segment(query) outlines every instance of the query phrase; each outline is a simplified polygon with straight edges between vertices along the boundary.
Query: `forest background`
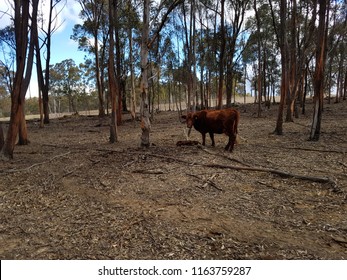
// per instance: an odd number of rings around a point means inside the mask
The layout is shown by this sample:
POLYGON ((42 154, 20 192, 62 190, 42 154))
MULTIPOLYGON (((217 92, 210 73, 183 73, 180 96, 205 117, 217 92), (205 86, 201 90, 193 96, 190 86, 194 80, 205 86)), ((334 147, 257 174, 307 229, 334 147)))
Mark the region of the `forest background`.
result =
POLYGON ((1 139, 2 154, 12 158, 15 141, 18 133, 19 145, 28 143, 24 114, 40 114, 40 127, 48 124, 52 113, 88 111, 97 109, 99 117, 111 116, 110 139, 117 140, 117 126, 122 124, 122 112, 130 111, 134 120, 138 113, 143 125, 142 145, 149 145, 150 117, 158 110, 172 110, 231 107, 238 96, 252 95, 258 107, 258 117, 264 107, 279 102, 277 123, 274 129, 277 134, 282 134, 283 114, 286 122, 290 122, 299 115, 299 107, 304 114, 306 96, 314 97, 314 114, 310 136, 311 140, 318 140, 324 97, 335 102, 346 99, 347 78, 346 59, 346 1, 298 1, 294 0, 286 1, 227 1, 123 1, 119 0, 107 1, 77 1, 81 8, 80 16, 82 24, 75 24, 71 36, 86 54, 84 63, 77 65, 73 59, 67 59, 55 64, 50 64, 52 44, 57 27, 56 20, 67 2, 61 1, 44 1, 49 10, 48 17, 40 13, 41 0, 34 0, 27 3, 16 1, 8 4, 13 11, 1 11, 12 15, 12 24, 1 29, 0 38, 5 60, 1 60, 0 101, 1 115, 11 117, 6 139, 1 126, 1 139), (38 97, 26 99, 28 85, 35 70, 38 78, 39 92, 38 97))

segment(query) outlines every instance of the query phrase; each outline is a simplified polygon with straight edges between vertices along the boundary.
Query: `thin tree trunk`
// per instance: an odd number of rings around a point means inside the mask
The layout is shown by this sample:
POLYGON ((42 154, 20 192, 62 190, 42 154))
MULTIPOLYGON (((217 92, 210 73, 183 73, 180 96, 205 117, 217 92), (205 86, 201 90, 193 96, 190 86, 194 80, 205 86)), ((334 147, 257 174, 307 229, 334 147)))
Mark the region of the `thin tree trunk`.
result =
POLYGON ((109 31, 110 35, 109 36, 110 40, 109 45, 109 53, 108 68, 109 86, 109 90, 111 98, 111 104, 112 112, 111 110, 110 131, 110 143, 114 143, 118 141, 117 120, 116 121, 117 115, 117 99, 119 90, 115 75, 114 52, 114 21, 113 23, 114 15, 114 10, 117 4, 116 1, 118 0, 109 0, 109 16, 110 20, 109 27, 109 31))
POLYGON ((345 74, 344 83, 343 96, 343 100, 346 100, 347 96, 347 69, 344 71, 346 71, 345 74))
POLYGON ((325 31, 326 24, 326 20, 327 0, 319 0, 319 6, 320 4, 319 13, 318 40, 317 41, 316 64, 316 67, 313 79, 314 87, 314 111, 313 118, 310 135, 310 140, 314 141, 318 141, 320 136, 321 122, 322 118, 323 106, 324 77, 324 67, 325 53, 326 45, 325 47, 326 37, 326 29, 325 31))
POLYGON ((289 70, 288 68, 289 74, 288 87, 289 91, 287 93, 286 99, 287 103, 287 107, 286 122, 293 122, 294 106, 295 101, 297 92, 297 87, 296 72, 297 62, 296 39, 296 33, 297 35, 296 28, 297 30, 296 21, 296 12, 297 14, 296 7, 297 7, 296 0, 292 0, 291 21, 291 31, 290 48, 288 48, 290 55, 288 55, 289 65, 289 70))
MULTIPOLYGON (((287 70, 288 62, 288 50, 287 33, 286 35, 287 29, 286 19, 287 17, 287 4, 286 0, 281 0, 280 5, 280 29, 278 32, 277 30, 274 16, 272 17, 274 22, 273 24, 276 31, 277 38, 281 53, 281 76, 280 101, 276 125, 274 133, 278 135, 283 135, 283 118, 284 104, 288 87, 288 68, 287 70)), ((273 11, 271 1, 269 1, 271 9, 273 15, 273 11)))
POLYGON ((131 96, 131 115, 133 120, 135 120, 136 116, 136 100, 135 81, 134 71, 133 60, 133 43, 132 32, 132 28, 130 28, 129 31, 128 35, 129 37, 129 50, 130 54, 129 58, 130 60, 129 62, 130 66, 130 70, 131 96))
MULTIPOLYGON (((121 125, 122 119, 122 110, 123 96, 125 96, 125 92, 123 90, 121 78, 121 51, 119 35, 119 21, 118 8, 118 4, 115 4, 114 16, 115 36, 116 57, 116 76, 115 76, 118 89, 117 111, 116 116, 117 114, 117 125, 121 125)), ((116 3, 118 3, 118 0, 116 0, 116 3)))
POLYGON ((42 106, 44 118, 43 121, 44 124, 49 124, 50 121, 49 116, 49 93, 50 73, 50 69, 51 47, 52 25, 52 18, 54 6, 57 4, 53 4, 53 0, 50 0, 50 10, 48 23, 47 36, 47 49, 46 47, 47 54, 45 70, 44 86, 41 88, 42 92, 42 106))
POLYGON ((141 82, 141 106, 140 110, 141 118, 141 127, 142 131, 141 140, 141 147, 150 147, 150 140, 149 138, 151 126, 149 115, 148 92, 148 56, 149 26, 149 15, 150 17, 149 10, 150 0, 144 0, 143 21, 142 33, 141 52, 141 73, 142 77, 141 82))
POLYGON ((104 98, 102 90, 101 76, 100 73, 100 65, 98 49, 98 35, 97 31, 96 34, 94 36, 94 52, 95 56, 96 78, 98 94, 99 104, 99 117, 103 117, 105 116, 104 103, 104 98))
MULTIPOLYGON (((261 52, 262 44, 261 39, 258 35, 257 49, 258 57, 258 73, 257 80, 258 100, 258 117, 262 116, 261 115, 261 110, 262 92, 262 74, 263 76, 262 69, 262 63, 261 52)), ((257 29, 259 35, 260 33, 260 19, 259 14, 257 8, 257 2, 258 1, 254 0, 254 8, 256 19, 257 25, 257 29)))
POLYGON ((217 108, 220 109, 222 108, 223 95, 224 79, 225 52, 226 40, 224 17, 225 11, 224 13, 225 4, 225 0, 221 0, 221 31, 220 29, 221 35, 220 55, 219 64, 219 73, 218 94, 218 104, 217 108))
POLYGON ((4 144, 4 136, 2 124, 0 121, 0 151, 1 151, 4 144))
MULTIPOLYGON (((40 50, 38 32, 38 28, 35 29, 37 30, 32 29, 33 32, 35 32, 35 45, 36 63, 36 67, 38 84, 39 102, 40 122, 40 128, 44 128, 45 119, 46 115, 44 113, 43 106, 42 93, 45 87, 45 81, 43 75, 41 56, 40 50)), ((47 118, 48 122, 46 123, 49 123, 49 114, 47 114, 47 118)))

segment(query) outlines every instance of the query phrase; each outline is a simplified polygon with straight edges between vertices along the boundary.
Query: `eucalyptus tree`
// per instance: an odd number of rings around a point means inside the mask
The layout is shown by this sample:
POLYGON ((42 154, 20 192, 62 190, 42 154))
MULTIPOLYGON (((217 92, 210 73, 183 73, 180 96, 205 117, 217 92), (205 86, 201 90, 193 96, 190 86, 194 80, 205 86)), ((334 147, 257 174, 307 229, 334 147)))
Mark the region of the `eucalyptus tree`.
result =
POLYGON ((326 58, 326 47, 327 25, 326 25, 329 12, 328 0, 318 0, 319 6, 319 20, 317 37, 316 46, 316 56, 315 71, 313 76, 314 94, 314 111, 309 140, 318 141, 320 136, 321 125, 323 109, 324 87, 325 62, 326 58))
POLYGON ((219 75, 218 94, 218 106, 217 104, 218 109, 222 109, 223 91, 224 82, 225 62, 225 55, 226 41, 225 20, 225 0, 221 0, 220 5, 221 5, 220 12, 220 36, 219 34, 220 41, 220 45, 219 60, 218 65, 219 63, 219 75))
POLYGON ((304 95, 300 94, 303 85, 306 80, 307 68, 309 61, 313 58, 313 54, 315 46, 313 43, 313 37, 316 33, 316 22, 317 8, 316 1, 300 1, 294 0, 288 1, 280 0, 279 7, 274 4, 274 1, 269 0, 273 23, 273 27, 275 31, 279 48, 281 53, 281 96, 275 133, 279 134, 283 134, 283 115, 285 104, 287 105, 286 120, 288 122, 293 121, 293 118, 298 97, 302 100, 304 95))
POLYGON ((4 144, 4 136, 3 131, 2 124, 0 121, 0 148, 1 150, 4 144))
POLYGON ((344 93, 346 87, 347 69, 347 57, 346 53, 347 41, 347 11, 346 13, 347 2, 339 1, 331 1, 329 11, 330 14, 327 29, 327 43, 326 41, 327 54, 326 69, 327 67, 326 84, 325 88, 328 92, 328 103, 331 99, 331 93, 335 90, 335 102, 338 103, 342 98, 346 99, 346 95, 344 93))
POLYGON ((245 28, 250 35, 245 45, 245 48, 242 52, 242 56, 243 62, 250 64, 253 70, 254 80, 252 83, 256 92, 255 97, 255 101, 258 105, 258 117, 261 113, 261 105, 264 100, 266 104, 270 104, 269 99, 270 86, 274 87, 275 83, 273 74, 278 70, 278 60, 277 58, 278 54, 274 29, 272 23, 271 11, 267 2, 261 1, 252 1, 254 13, 254 16, 248 17, 245 28))
POLYGON ((0 61, 0 66, 1 88, 9 94, 12 92, 15 73, 14 69, 14 65, 16 60, 16 45, 15 36, 14 25, 10 25, 0 29, 0 43, 1 51, 3 55, 2 59, 0 61))
MULTIPOLYGON (((7 86, 8 82, 7 79, 8 75, 6 73, 6 68, 4 65, 0 65, 0 116, 2 116, 2 112, 4 109, 4 108, 2 100, 6 98, 7 98, 8 94, 7 86)), ((0 121, 0 152, 4 144, 4 135, 3 131, 2 124, 0 121)))
POLYGON ((196 49, 197 43, 196 16, 196 12, 198 8, 198 0, 191 0, 184 3, 181 7, 181 19, 183 28, 182 30, 184 35, 183 36, 185 60, 184 64, 186 68, 187 74, 186 80, 187 92, 187 108, 189 111, 192 107, 195 111, 196 99, 196 71, 196 49))
POLYGON ((246 45, 245 32, 245 25, 246 13, 250 8, 251 0, 244 0, 240 1, 227 1, 227 10, 226 21, 230 24, 227 24, 226 29, 226 85, 227 107, 231 107, 231 97, 233 89, 234 73, 238 73, 235 70, 235 66, 240 63, 244 49, 246 45))
POLYGON ((11 94, 11 113, 9 126, 4 143, 1 150, 2 155, 7 158, 13 158, 13 153, 17 136, 19 137, 18 144, 23 145, 28 144, 28 139, 26 123, 24 113, 25 96, 28 88, 31 77, 34 53, 34 46, 35 34, 31 31, 36 29, 38 6, 38 0, 24 1, 16 0, 14 3, 14 23, 15 45, 16 58, 14 82, 11 94))
POLYGON ((155 12, 154 22, 152 18, 152 23, 158 23, 150 38, 150 33, 155 28, 151 24, 151 13, 150 15, 151 7, 151 2, 148 0, 144 0, 143 7, 142 37, 141 38, 141 104, 140 108, 141 120, 141 128, 142 132, 141 137, 141 147, 149 147, 150 143, 150 138, 149 140, 151 125, 149 115, 148 85, 149 71, 148 66, 149 68, 148 54, 154 43, 158 39, 159 35, 167 20, 170 14, 176 7, 184 2, 183 0, 176 0, 169 3, 166 1, 161 1, 157 10, 156 14, 155 12), (160 15, 160 21, 158 19, 160 15))
MULTIPOLYGON (((41 115, 41 125, 50 123, 49 116, 49 96, 50 66, 51 52, 52 36, 57 30, 60 26, 57 25, 57 17, 65 7, 66 1, 68 0, 48 0, 49 6, 48 18, 46 22, 45 17, 42 10, 39 18, 37 26, 37 30, 33 30, 35 33, 35 38, 36 38, 34 43, 35 47, 36 65, 38 79, 39 95, 41 101, 41 92, 42 94, 42 99, 43 119, 41 115)), ((41 103, 40 105, 40 112, 41 110, 41 103)))
POLYGON ((109 50, 108 69, 108 73, 109 89, 111 100, 111 110, 110 133, 110 143, 114 143, 118 141, 117 118, 117 96, 119 99, 119 84, 117 83, 115 69, 114 49, 115 44, 114 39, 114 31, 116 11, 118 2, 117 0, 109 0, 109 31, 110 34, 109 39, 109 50))
POLYGON ((94 54, 95 61, 95 65, 96 87, 98 92, 99 102, 99 116, 102 117, 105 115, 104 92, 103 70, 105 58, 105 50, 109 32, 107 26, 108 28, 107 20, 108 22, 107 1, 105 0, 79 0, 81 7, 80 17, 84 20, 83 25, 76 24, 73 30, 72 40, 73 39, 79 43, 79 48, 94 54), (100 41, 103 44, 100 46, 100 41))
POLYGON ((69 104, 69 110, 75 113, 78 113, 76 102, 79 91, 80 80, 82 75, 80 69, 75 63, 73 59, 67 59, 57 63, 51 67, 50 72, 51 73, 50 78, 50 90, 53 96, 57 98, 64 96, 68 98, 69 104))
POLYGON ((174 44, 172 39, 174 35, 169 37, 169 36, 165 38, 166 45, 165 43, 166 50, 163 57, 162 58, 163 72, 162 74, 167 86, 167 100, 170 112, 173 108, 172 107, 173 97, 178 98, 178 94, 175 90, 175 84, 176 82, 174 78, 174 72, 179 66, 179 62, 178 57, 175 52, 179 52, 179 51, 174 44))
POLYGON ((127 17, 124 17, 124 28, 127 35, 128 43, 128 52, 123 53, 128 53, 127 61, 126 65, 128 65, 128 69, 130 73, 130 110, 133 121, 136 117, 136 108, 137 110, 135 83, 135 64, 138 59, 138 54, 136 51, 136 47, 140 47, 140 43, 138 39, 138 36, 140 28, 140 20, 139 15, 136 10, 131 0, 127 0, 124 6, 124 13, 127 17))

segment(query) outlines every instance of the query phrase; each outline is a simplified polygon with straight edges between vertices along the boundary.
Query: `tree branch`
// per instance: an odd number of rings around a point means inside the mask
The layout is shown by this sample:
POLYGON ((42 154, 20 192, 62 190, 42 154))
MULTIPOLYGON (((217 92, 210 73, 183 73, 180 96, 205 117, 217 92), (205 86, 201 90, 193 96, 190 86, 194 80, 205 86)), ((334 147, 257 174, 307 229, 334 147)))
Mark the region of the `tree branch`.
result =
POLYGON ((147 45, 148 49, 150 49, 152 45, 155 41, 158 38, 159 34, 164 26, 170 13, 179 5, 185 2, 183 1, 185 0, 175 0, 168 9, 163 17, 161 22, 158 28, 154 34, 152 38, 147 45))
POLYGON ((66 156, 71 153, 70 151, 65 153, 57 155, 46 161, 41 162, 33 164, 27 167, 19 169, 1 170, 0 169, 0 174, 3 173, 11 173, 27 171, 34 167, 38 166, 51 162, 56 159, 62 157, 66 156))
POLYGON ((207 167, 212 168, 228 169, 240 171, 249 171, 262 172, 274 174, 282 177, 299 179, 304 180, 321 183, 328 183, 332 186, 334 191, 340 191, 340 189, 335 182, 335 181, 330 178, 326 177, 319 177, 297 174, 289 172, 276 169, 256 167, 246 166, 242 166, 215 164, 206 164, 198 162, 190 162, 185 160, 170 156, 159 155, 157 154, 146 153, 144 155, 158 158, 162 158, 179 162, 194 166, 194 165, 207 167))

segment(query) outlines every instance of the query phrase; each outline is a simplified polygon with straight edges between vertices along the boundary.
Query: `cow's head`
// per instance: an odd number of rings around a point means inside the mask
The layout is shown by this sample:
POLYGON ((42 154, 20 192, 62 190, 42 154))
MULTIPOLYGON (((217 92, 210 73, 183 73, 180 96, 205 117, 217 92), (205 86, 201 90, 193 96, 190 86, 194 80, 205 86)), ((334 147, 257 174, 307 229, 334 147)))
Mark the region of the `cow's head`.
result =
POLYGON ((185 120, 187 125, 187 128, 189 128, 188 132, 188 136, 190 135, 191 129, 193 126, 195 121, 198 117, 199 116, 195 113, 192 113, 190 112, 186 115, 182 115, 181 118, 185 120))
POLYGON ((192 128, 193 124, 194 126, 194 121, 197 117, 196 115, 192 113, 188 113, 187 115, 182 115, 181 118, 185 120, 188 128, 192 128))

